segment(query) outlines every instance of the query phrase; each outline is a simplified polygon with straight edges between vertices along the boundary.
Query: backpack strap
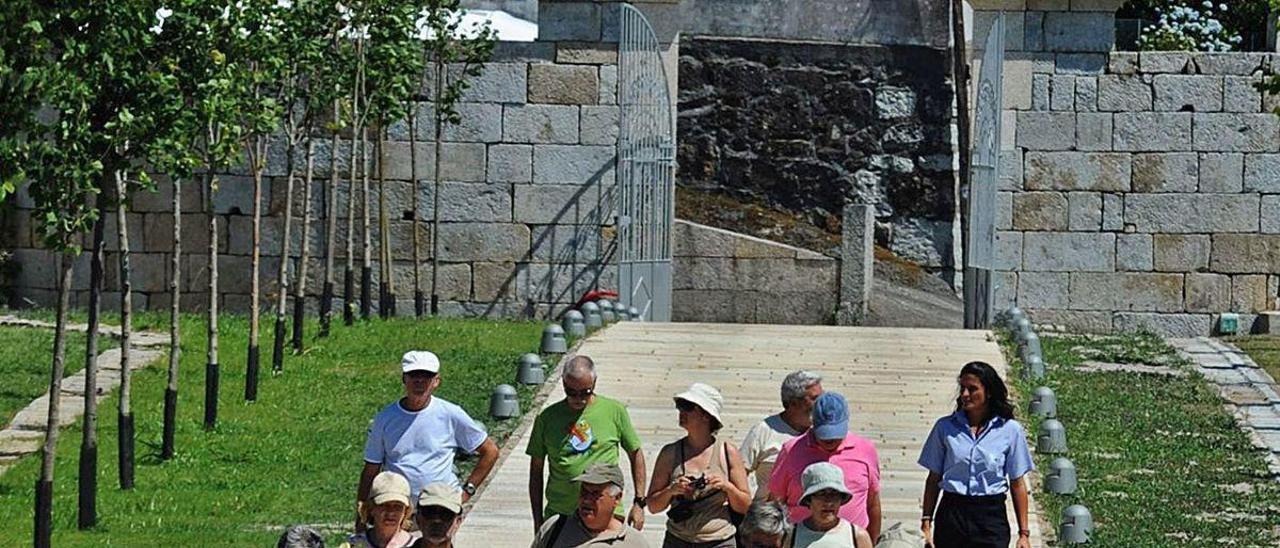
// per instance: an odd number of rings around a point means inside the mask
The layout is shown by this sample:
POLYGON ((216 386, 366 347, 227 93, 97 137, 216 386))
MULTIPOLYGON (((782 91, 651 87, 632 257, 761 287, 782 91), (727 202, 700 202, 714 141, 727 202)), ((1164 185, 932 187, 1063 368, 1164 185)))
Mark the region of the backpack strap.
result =
POLYGON ((555 545, 564 528, 569 517, 562 515, 555 515, 556 522, 553 525, 542 548, 554 548, 555 545))

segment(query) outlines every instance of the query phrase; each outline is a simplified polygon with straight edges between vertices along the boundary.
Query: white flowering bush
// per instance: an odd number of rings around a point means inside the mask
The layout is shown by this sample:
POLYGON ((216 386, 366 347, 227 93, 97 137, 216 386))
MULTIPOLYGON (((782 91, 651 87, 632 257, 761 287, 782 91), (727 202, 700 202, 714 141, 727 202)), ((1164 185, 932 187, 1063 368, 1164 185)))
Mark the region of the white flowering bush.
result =
POLYGON ((1231 51, 1241 43, 1240 34, 1225 28, 1218 17, 1225 14, 1228 9, 1226 2, 1216 5, 1209 0, 1205 0, 1197 6, 1181 5, 1166 8, 1160 7, 1156 8, 1158 17, 1157 22, 1144 28, 1138 44, 1140 50, 1171 51, 1198 51, 1221 52, 1231 51))

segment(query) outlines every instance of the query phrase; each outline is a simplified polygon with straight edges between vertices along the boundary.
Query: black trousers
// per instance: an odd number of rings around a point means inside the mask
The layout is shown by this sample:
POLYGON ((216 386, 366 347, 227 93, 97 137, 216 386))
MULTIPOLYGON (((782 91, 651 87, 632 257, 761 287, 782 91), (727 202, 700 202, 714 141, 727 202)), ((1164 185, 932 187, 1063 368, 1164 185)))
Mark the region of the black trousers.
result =
POLYGON ((1011 540, 1010 528, 1006 512, 1006 494, 986 496, 966 496, 945 492, 934 518, 933 539, 935 548, 1008 548, 1011 540))

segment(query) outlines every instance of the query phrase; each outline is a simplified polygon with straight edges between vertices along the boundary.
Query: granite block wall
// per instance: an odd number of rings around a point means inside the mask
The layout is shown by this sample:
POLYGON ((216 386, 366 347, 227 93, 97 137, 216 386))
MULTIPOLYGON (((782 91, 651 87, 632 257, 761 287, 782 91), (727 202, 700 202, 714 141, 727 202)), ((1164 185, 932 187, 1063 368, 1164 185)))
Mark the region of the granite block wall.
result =
MULTIPOLYGON (((537 42, 503 42, 458 106, 462 123, 444 129, 438 166, 431 154, 435 146, 430 102, 418 104, 417 149, 411 150, 407 120, 388 126, 389 139, 380 156, 387 181, 382 187, 372 180, 369 201, 376 231, 378 195, 385 194, 393 243, 393 276, 400 314, 413 314, 412 218, 422 219, 420 230, 423 286, 429 289, 432 215, 439 213, 439 291, 444 315, 555 316, 591 288, 616 288, 616 268, 612 264, 614 161, 618 133, 617 78, 617 3, 544 1, 539 4, 541 37, 537 42), (419 183, 415 210, 411 166, 417 162, 419 183), (438 169, 442 182, 437 190, 432 181, 438 169)), ((183 185, 183 306, 192 309, 207 307, 208 215, 218 216, 221 306, 232 311, 248 310, 251 239, 252 181, 241 169, 224 175, 210 212, 199 184, 183 185)), ((163 182, 158 193, 133 196, 129 216, 137 307, 166 308, 171 270, 171 190, 163 182)), ((40 247, 31 219, 30 199, 21 191, 11 206, 0 213, 0 246, 13 251, 17 270, 6 283, 11 305, 53 305, 56 255, 40 247)), ((261 277, 264 301, 272 302, 281 261, 287 150, 278 139, 270 149, 263 201, 261 277)), ((323 284, 324 217, 330 146, 327 136, 316 146, 317 177, 311 199, 317 217, 309 239, 308 294, 317 297, 323 284)), ((339 146, 337 286, 340 292, 345 255, 347 208, 351 186, 346 179, 349 142, 345 137, 339 146)), ((296 273, 300 259, 303 189, 295 189, 289 269, 296 273)), ((75 305, 87 301, 87 258, 77 268, 75 305)), ((108 256, 107 288, 113 291, 118 279, 114 255, 108 256)), ((357 272, 362 254, 362 222, 357 222, 354 235, 357 272)), ((375 297, 379 252, 377 233, 373 235, 375 297)))
MULTIPOLYGON (((1264 96, 1254 85, 1280 68, 1280 57, 1263 53, 1111 52, 1107 37, 1109 12, 1036 11, 1008 12, 1003 150, 997 228, 997 308, 1015 304, 1029 311, 1035 321, 1088 331, 1149 329, 1174 336, 1210 335, 1223 312, 1239 313, 1247 330, 1258 312, 1276 309, 1280 275, 1280 135, 1279 98, 1264 96)), ((978 12, 976 32, 983 29, 984 12, 978 12)))

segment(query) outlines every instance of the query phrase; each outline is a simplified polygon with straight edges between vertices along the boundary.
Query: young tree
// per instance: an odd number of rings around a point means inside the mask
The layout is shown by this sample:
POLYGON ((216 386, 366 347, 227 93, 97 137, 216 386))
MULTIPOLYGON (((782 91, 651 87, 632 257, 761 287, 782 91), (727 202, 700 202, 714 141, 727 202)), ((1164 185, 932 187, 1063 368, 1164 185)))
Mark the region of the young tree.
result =
POLYGON ((365 137, 364 127, 365 115, 362 109, 364 103, 367 56, 366 46, 369 23, 369 10, 366 2, 356 2, 342 14, 347 24, 342 35, 353 42, 352 53, 353 68, 351 90, 351 131, 348 204, 347 212, 346 265, 344 276, 344 324, 353 325, 356 308, 355 295, 355 258, 354 251, 357 190, 357 172, 365 173, 366 168, 365 137))
MULTIPOLYGON (((272 362, 272 370, 278 372, 282 370, 286 327, 287 302, 289 291, 290 238, 293 221, 293 194, 296 177, 294 159, 298 145, 306 139, 306 174, 304 180, 304 200, 307 216, 301 245, 303 249, 298 272, 304 276, 310 215, 310 189, 313 172, 314 141, 311 137, 317 106, 311 98, 316 69, 322 62, 332 40, 331 22, 324 17, 324 1, 308 0, 291 5, 278 3, 271 14, 276 58, 280 60, 274 78, 275 102, 283 107, 283 128, 287 146, 286 159, 287 165, 284 221, 282 231, 279 275, 272 362)), ((300 294, 296 300, 301 305, 302 298, 300 294)), ((301 317, 295 322, 300 325, 301 317)))
POLYGON ((45 439, 42 449, 41 473, 35 489, 34 546, 51 546, 54 461, 59 430, 60 397, 65 366, 67 312, 70 300, 72 263, 81 250, 81 235, 97 221, 97 199, 104 167, 101 157, 95 155, 92 112, 89 106, 96 100, 98 91, 84 78, 83 61, 94 49, 83 25, 83 10, 69 9, 55 16, 43 2, 8 6, 0 18, 0 39, 5 47, 0 49, 0 78, 6 95, 0 99, 0 110, 14 115, 0 130, 0 156, 13 162, 3 168, 5 194, 25 180, 36 210, 44 245, 59 254, 58 303, 45 439), (38 105, 44 111, 39 120, 22 109, 34 111, 38 105))
MULTIPOLYGON (((208 285, 204 406, 204 428, 211 431, 217 424, 220 371, 219 357, 218 226, 215 201, 220 181, 217 175, 239 162, 241 150, 239 117, 244 96, 239 74, 244 68, 237 51, 239 37, 239 10, 229 5, 197 0, 176 0, 169 3, 169 16, 160 27, 158 53, 161 68, 167 68, 179 88, 175 95, 183 104, 186 131, 177 131, 177 145, 172 149, 182 157, 189 152, 192 164, 200 166, 204 207, 209 216, 208 285)), ((177 390, 175 363, 170 369, 170 384, 166 390, 161 458, 170 460, 175 454, 177 390)))
MULTIPOLYGON (((330 331, 335 278, 334 265, 337 230, 337 198, 339 186, 338 159, 340 144, 340 134, 344 126, 342 97, 350 93, 346 88, 348 81, 345 77, 346 67, 351 55, 350 41, 343 38, 342 33, 346 23, 341 13, 335 12, 330 17, 334 23, 334 37, 329 53, 320 67, 315 84, 313 98, 317 104, 327 99, 331 105, 331 118, 326 127, 330 133, 329 160, 329 182, 326 195, 326 225, 324 271, 324 279, 320 302, 320 337, 327 337, 330 331)), ((296 349, 301 352, 301 333, 299 329, 294 341, 296 349)))
MULTIPOLYGON (((434 136, 434 182, 431 242, 432 271, 431 276, 431 315, 439 314, 438 274, 439 270, 439 223, 441 172, 439 168, 444 128, 446 124, 458 124, 462 120, 455 107, 470 84, 470 79, 480 75, 486 62, 491 58, 497 34, 487 23, 469 28, 462 28, 460 0, 426 0, 423 19, 418 23, 423 39, 424 56, 431 67, 430 73, 432 88, 429 94, 433 102, 434 136)), ((414 234, 418 232, 415 213, 414 234)))

